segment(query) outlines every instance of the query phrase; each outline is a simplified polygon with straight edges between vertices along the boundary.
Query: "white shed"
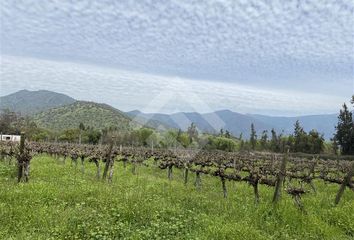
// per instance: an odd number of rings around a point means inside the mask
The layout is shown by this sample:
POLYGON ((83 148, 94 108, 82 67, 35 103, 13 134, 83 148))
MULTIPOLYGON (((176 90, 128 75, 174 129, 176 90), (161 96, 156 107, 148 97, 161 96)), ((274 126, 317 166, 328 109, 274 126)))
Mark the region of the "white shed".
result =
POLYGON ((0 134, 0 141, 7 141, 16 142, 20 142, 21 136, 19 135, 12 135, 4 134, 0 134))

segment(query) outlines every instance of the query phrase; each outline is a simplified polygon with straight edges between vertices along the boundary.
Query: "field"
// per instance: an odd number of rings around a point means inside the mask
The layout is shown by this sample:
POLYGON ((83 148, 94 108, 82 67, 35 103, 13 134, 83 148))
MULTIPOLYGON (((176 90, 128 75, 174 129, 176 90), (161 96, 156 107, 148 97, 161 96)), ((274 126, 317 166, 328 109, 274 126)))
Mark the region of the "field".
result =
POLYGON ((227 181, 228 197, 224 198, 219 179, 208 175, 202 175, 202 189, 196 190, 192 175, 186 187, 183 182, 183 171, 174 168, 172 181, 167 178, 167 170, 161 170, 150 161, 146 161, 148 166, 139 165, 134 175, 131 170, 132 164, 124 168, 122 162, 115 162, 112 184, 96 180, 96 166, 92 163, 85 163, 84 173, 80 165, 74 166, 68 158, 64 164, 62 159, 56 159, 44 154, 34 157, 31 161, 30 181, 26 183, 17 183, 16 174, 16 166, 5 161, 0 161, 0 235, 2 239, 354 239, 354 193, 347 189, 338 205, 333 204, 339 185, 335 184, 327 184, 323 181, 315 180, 317 193, 303 194, 302 199, 305 210, 301 211, 296 207, 291 196, 283 191, 280 203, 274 207, 271 200, 275 189, 263 185, 259 185, 260 202, 255 205, 252 187, 244 182, 227 181))

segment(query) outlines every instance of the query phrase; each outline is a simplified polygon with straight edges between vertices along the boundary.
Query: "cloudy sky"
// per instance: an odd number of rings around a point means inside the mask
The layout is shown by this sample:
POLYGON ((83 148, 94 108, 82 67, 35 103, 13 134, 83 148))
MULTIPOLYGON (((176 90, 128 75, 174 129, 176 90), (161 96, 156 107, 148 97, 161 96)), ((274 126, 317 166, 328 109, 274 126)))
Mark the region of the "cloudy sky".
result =
POLYGON ((270 1, 252 0, 236 1, 195 1, 189 0, 161 1, 130 1, 96 0, 68 1, 28 0, 20 1, 2 0, 0 38, 1 47, 0 84, 0 96, 25 88, 31 90, 46 89, 68 94, 75 98, 108 103, 122 110, 139 109, 146 112, 207 111, 226 109, 246 113, 256 113, 276 115, 299 115, 337 112, 342 103, 349 100, 354 91, 354 0, 270 1))

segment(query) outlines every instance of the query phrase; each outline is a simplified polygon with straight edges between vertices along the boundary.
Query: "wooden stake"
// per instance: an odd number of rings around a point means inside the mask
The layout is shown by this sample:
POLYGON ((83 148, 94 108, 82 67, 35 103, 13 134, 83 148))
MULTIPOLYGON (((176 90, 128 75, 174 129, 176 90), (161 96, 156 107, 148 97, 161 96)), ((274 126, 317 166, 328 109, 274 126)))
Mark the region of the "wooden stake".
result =
POLYGON ((171 180, 172 180, 172 171, 173 165, 169 165, 168 168, 168 179, 171 180))
POLYGON ((226 186, 225 179, 226 178, 222 177, 221 178, 222 185, 223 193, 224 198, 227 198, 227 191, 226 186))
POLYGON ((79 157, 81 158, 81 172, 84 173, 85 172, 84 163, 84 156, 79 157))
POLYGON ((354 173, 354 163, 352 163, 351 169, 349 171, 343 181, 343 183, 342 183, 338 192, 335 199, 335 204, 336 206, 339 202, 342 196, 347 185, 349 185, 351 181, 351 179, 354 173))
POLYGON ((96 175, 97 179, 100 179, 100 166, 99 159, 95 159, 95 161, 94 161, 97 168, 97 172, 96 175))
POLYGON ((109 183, 113 182, 112 181, 114 169, 114 157, 111 161, 110 169, 110 173, 108 179, 109 183))
POLYGON ((18 182, 20 182, 22 178, 23 174, 23 169, 24 165, 23 160, 24 151, 25 141, 25 134, 23 133, 21 133, 20 145, 19 149, 18 164, 18 182))
POLYGON ((286 154, 284 156, 281 163, 280 171, 277 177, 275 190, 273 198, 273 203, 277 203, 280 200, 281 196, 281 191, 283 182, 285 178, 286 172, 286 168, 287 160, 288 156, 287 155, 289 151, 289 149, 286 154))
POLYGON ((188 173, 189 171, 187 166, 184 171, 184 184, 187 185, 188 181, 188 173))
POLYGON ((200 191, 201 183, 200 172, 198 171, 196 171, 196 176, 195 185, 198 191, 199 189, 200 191))
POLYGON ((258 204, 259 202, 259 198, 258 183, 258 178, 255 183, 253 185, 255 197, 255 203, 258 204))
POLYGON ((132 167, 132 174, 135 175, 136 173, 136 165, 135 160, 133 160, 132 167))
POLYGON ((107 152, 105 158, 105 166, 103 174, 103 179, 106 179, 107 177, 108 172, 110 164, 111 159, 111 155, 113 146, 113 141, 111 141, 107 152))

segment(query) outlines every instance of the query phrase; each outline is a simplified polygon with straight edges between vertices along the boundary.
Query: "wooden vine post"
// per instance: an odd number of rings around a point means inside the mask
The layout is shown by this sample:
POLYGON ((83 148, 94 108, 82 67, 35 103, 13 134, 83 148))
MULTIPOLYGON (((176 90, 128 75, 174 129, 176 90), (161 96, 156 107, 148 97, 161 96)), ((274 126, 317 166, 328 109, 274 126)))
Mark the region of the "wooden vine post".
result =
POLYGON ((282 185, 286 175, 286 167, 288 156, 289 149, 287 149, 287 151, 282 160, 279 173, 278 174, 276 182, 275 191, 273 197, 273 203, 277 203, 280 200, 281 196, 282 185))
POLYGON ((92 161, 95 163, 97 171, 96 172, 96 177, 99 181, 100 177, 100 164, 99 159, 95 156, 96 157, 92 158, 92 161))
POLYGON ((172 174, 173 166, 172 162, 171 162, 168 167, 168 178, 171 182, 172 178, 172 174))
POLYGON ((350 167, 349 171, 344 179, 336 196, 335 200, 335 204, 336 206, 339 202, 343 194, 346 187, 347 186, 349 186, 351 182, 351 178, 353 177, 354 173, 354 163, 352 163, 351 168, 350 167))
POLYGON ((29 180, 29 175, 30 165, 30 161, 32 157, 29 154, 29 152, 24 151, 24 170, 23 168, 24 172, 25 182, 28 182, 29 180))
POLYGON ((196 173, 195 185, 198 191, 199 189, 200 191, 201 186, 201 182, 200 171, 198 170, 197 169, 195 173, 196 173))
POLYGON ((85 168, 84 164, 85 156, 84 157, 83 153, 79 154, 82 156, 80 156, 81 162, 81 172, 84 173, 85 173, 85 168))
POLYGON ((226 198, 227 198, 227 190, 225 181, 225 177, 223 176, 221 176, 221 180, 223 193, 223 197, 226 198))
POLYGON ((31 156, 29 152, 25 150, 25 134, 23 131, 21 134, 19 153, 17 157, 18 163, 18 182, 21 182, 22 178, 24 177, 25 182, 28 182, 29 178, 29 172, 31 156))
POLYGON ((123 168, 126 169, 127 163, 128 161, 128 157, 124 156, 122 160, 123 162, 123 168))
POLYGON ((17 158, 18 162, 18 182, 20 182, 23 176, 24 163, 23 161, 25 141, 25 135, 22 131, 21 133, 20 143, 19 150, 19 154, 17 158))
POLYGON ((111 141, 107 152, 106 151, 105 162, 105 166, 102 179, 105 180, 107 177, 108 172, 111 162, 110 164, 111 160, 111 156, 113 145, 113 141, 111 141))
POLYGON ((189 166, 189 162, 187 159, 187 161, 184 165, 184 184, 187 185, 188 181, 189 166))
POLYGON ((108 179, 109 183, 111 183, 113 178, 114 166, 114 161, 115 161, 113 157, 110 161, 110 171, 108 179))
POLYGON ((313 182, 312 181, 313 177, 314 179, 315 173, 315 167, 318 160, 318 158, 316 158, 316 162, 315 160, 311 165, 310 170, 306 179, 305 180, 311 187, 314 192, 315 194, 316 192, 316 188, 313 182))
MULTIPOLYGON (((114 168, 114 164, 116 155, 114 153, 112 156, 112 150, 111 153, 109 160, 110 160, 109 162, 110 174, 109 172, 108 182, 111 183, 113 178, 114 168)), ((114 141, 113 139, 115 139, 115 137, 112 137, 112 148, 113 148, 113 141, 114 141)))
POLYGON ((184 185, 187 185, 188 181, 188 175, 189 171, 187 165, 184 170, 184 185))
POLYGON ((222 166, 222 161, 219 161, 218 164, 218 169, 215 175, 215 176, 219 176, 220 178, 222 187, 223 195, 224 198, 227 198, 227 190, 226 186, 225 171, 224 173, 225 169, 223 165, 222 166))
POLYGON ((255 200, 255 204, 258 204, 259 202, 259 193, 258 189, 259 177, 257 171, 256 173, 252 173, 251 182, 252 180, 252 185, 254 190, 255 200))
POLYGON ((131 170, 133 175, 136 175, 137 162, 136 159, 135 160, 133 155, 131 161, 132 165, 132 169, 131 170))

